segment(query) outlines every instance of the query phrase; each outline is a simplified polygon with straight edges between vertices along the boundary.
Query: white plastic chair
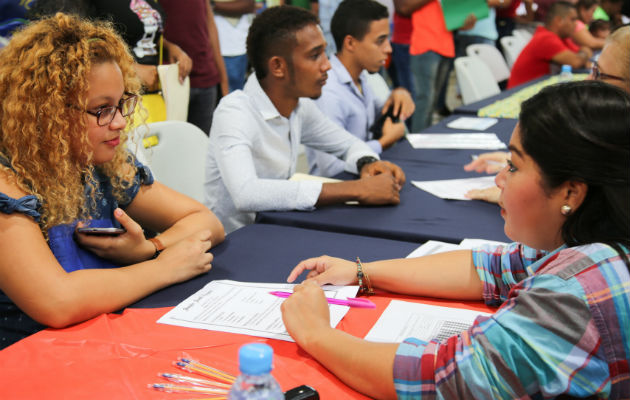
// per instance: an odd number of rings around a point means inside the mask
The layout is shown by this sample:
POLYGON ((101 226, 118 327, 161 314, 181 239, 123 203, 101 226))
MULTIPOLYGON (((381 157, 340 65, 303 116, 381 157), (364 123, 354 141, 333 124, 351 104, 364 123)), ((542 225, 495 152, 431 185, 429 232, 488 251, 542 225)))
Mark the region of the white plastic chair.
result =
POLYGON ((510 74, 510 70, 500 51, 493 45, 479 43, 481 44, 472 44, 466 47, 466 55, 478 57, 488 66, 496 82, 500 82, 509 78, 510 74))
POLYGON ((529 31, 525 29, 514 29, 512 33, 512 35, 523 40, 526 44, 530 41, 533 36, 532 32, 529 31))
POLYGON ((454 63, 457 80, 461 91, 463 104, 468 104, 488 97, 500 93, 500 89, 493 76, 490 70, 480 58, 467 56, 456 58, 454 63))
POLYGON ((139 145, 128 144, 129 149, 134 152, 139 160, 150 167, 155 179, 175 190, 191 197, 198 201, 202 202, 204 198, 204 186, 205 162, 209 138, 202 130, 190 123, 181 121, 164 121, 148 124, 149 132, 143 135, 146 129, 140 128, 130 136, 135 136, 135 140, 139 145))
POLYGON ((500 39, 501 45, 504 51, 505 57, 508 65, 511 69, 518 56, 524 47, 525 47, 526 43, 523 39, 512 36, 505 36, 500 39))

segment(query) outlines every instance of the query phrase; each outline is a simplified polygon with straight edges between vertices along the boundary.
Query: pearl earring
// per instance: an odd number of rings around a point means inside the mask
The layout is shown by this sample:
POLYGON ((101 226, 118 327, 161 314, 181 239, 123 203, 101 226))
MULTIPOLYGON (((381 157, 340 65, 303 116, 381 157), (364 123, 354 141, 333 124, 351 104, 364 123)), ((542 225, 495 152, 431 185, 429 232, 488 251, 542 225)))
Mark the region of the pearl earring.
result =
POLYGON ((560 210, 562 215, 567 216, 572 212, 572 208, 568 205, 563 205, 560 210))

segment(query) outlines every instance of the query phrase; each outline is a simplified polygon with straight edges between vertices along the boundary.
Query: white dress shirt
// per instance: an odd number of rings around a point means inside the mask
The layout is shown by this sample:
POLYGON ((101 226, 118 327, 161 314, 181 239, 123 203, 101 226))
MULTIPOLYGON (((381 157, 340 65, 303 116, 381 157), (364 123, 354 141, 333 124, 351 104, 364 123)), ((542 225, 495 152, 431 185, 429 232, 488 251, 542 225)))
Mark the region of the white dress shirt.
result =
POLYGON ((238 90, 223 98, 214 113, 206 162, 205 193, 205 203, 218 217, 228 233, 255 220, 255 212, 269 210, 308 210, 314 207, 320 195, 322 183, 314 181, 287 181, 295 172, 300 143, 322 150, 344 159, 346 172, 356 173, 356 161, 363 156, 377 156, 367 145, 326 118, 311 99, 300 98, 297 106, 288 119, 280 114, 261 87, 253 73, 249 78, 243 91, 238 90))
MULTIPOLYGON (((379 115, 384 103, 375 96, 368 82, 368 72, 364 69, 359 76, 362 91, 357 87, 346 68, 334 54, 330 59, 331 69, 328 73, 328 79, 322 91, 322 96, 316 100, 316 104, 322 112, 334 122, 358 138, 367 143, 374 152, 378 154, 382 153, 382 148, 378 140, 373 140, 369 129, 379 115)), ((326 153, 309 148, 306 151, 311 174, 329 177, 335 176, 345 169, 342 161, 326 153)))

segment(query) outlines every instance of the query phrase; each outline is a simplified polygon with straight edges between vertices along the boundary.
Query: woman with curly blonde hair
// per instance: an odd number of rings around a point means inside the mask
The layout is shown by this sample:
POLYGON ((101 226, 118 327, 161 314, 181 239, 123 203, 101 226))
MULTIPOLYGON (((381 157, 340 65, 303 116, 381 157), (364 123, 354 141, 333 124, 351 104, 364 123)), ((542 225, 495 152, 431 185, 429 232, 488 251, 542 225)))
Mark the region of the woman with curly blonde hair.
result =
POLYGON ((224 239, 223 227, 214 214, 201 204, 154 181, 149 169, 140 164, 125 148, 129 129, 134 126, 134 115, 140 84, 133 67, 133 59, 120 38, 107 23, 93 23, 60 13, 29 26, 15 34, 0 58, 0 311, 0 349, 46 326, 62 327, 88 319, 101 313, 117 310, 165 286, 188 279, 211 268, 212 255, 207 250, 224 239), (96 236, 80 231, 88 227, 122 227, 125 233, 109 236, 96 236), (146 239, 143 229, 162 233, 156 238, 146 239))

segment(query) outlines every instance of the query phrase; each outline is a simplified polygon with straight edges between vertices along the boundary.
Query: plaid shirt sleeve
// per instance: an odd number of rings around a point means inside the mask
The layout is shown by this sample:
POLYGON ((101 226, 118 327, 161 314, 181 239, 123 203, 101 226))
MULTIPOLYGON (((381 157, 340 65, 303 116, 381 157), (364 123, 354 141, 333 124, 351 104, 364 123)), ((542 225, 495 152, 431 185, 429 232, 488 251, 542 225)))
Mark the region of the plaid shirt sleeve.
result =
POLYGON ((486 300, 492 303, 506 299, 499 310, 490 317, 478 317, 470 329, 443 341, 423 342, 413 338, 406 339, 398 348, 394 365, 394 383, 400 399, 478 399, 551 398, 563 394, 578 397, 626 398, 630 396, 630 375, 628 366, 630 331, 630 273, 616 251, 607 245, 593 244, 544 254, 518 245, 509 245, 504 248, 482 249, 474 253, 475 263, 486 287, 486 300))

